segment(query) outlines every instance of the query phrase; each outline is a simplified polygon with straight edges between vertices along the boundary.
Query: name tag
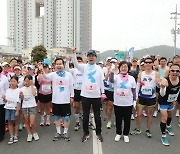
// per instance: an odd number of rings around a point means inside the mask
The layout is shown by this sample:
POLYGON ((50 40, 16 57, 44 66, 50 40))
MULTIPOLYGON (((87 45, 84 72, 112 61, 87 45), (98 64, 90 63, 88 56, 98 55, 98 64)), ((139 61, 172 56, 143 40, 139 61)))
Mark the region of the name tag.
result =
POLYGON ((42 91, 45 92, 51 92, 51 85, 42 85, 42 91))
POLYGON ((88 92, 92 92, 90 93, 96 92, 97 87, 96 83, 88 83, 90 84, 86 84, 86 91, 88 92))
POLYGON ((128 97, 129 95, 129 90, 127 89, 120 88, 116 90, 116 92, 117 96, 124 97, 128 97))
POLYGON ((153 91, 152 93, 152 88, 151 87, 147 87, 143 86, 141 89, 142 94, 145 95, 152 95, 153 91))

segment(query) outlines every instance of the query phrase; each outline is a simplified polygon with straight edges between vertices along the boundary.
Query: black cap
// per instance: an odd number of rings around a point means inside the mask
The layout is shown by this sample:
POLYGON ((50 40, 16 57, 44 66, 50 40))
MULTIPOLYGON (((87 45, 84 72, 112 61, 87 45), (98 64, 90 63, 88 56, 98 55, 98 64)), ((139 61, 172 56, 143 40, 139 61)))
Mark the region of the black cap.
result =
POLYGON ((94 50, 90 50, 87 52, 87 56, 90 56, 88 55, 92 54, 97 57, 96 51, 94 50))

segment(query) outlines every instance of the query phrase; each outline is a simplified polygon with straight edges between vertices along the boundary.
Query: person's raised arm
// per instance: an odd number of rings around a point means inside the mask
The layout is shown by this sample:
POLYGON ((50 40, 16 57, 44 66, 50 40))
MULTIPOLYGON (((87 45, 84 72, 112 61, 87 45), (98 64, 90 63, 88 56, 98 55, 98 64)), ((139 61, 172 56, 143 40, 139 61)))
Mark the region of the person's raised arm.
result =
POLYGON ((84 72, 84 65, 82 64, 78 64, 77 59, 76 52, 77 52, 76 48, 74 48, 72 49, 73 57, 73 62, 75 67, 82 73, 84 72))

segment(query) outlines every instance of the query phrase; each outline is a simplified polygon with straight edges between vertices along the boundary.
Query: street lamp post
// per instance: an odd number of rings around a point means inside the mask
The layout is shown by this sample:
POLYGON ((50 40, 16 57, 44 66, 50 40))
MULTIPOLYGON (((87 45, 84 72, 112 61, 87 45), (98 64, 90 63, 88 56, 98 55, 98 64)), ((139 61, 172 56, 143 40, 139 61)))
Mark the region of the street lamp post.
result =
POLYGON ((177 3, 176 6, 176 11, 171 13, 171 15, 173 15, 175 16, 170 18, 175 20, 175 26, 171 31, 172 34, 174 34, 174 57, 176 54, 176 44, 177 34, 180 34, 180 29, 178 28, 177 30, 177 23, 178 15, 180 15, 180 13, 177 12, 177 3))

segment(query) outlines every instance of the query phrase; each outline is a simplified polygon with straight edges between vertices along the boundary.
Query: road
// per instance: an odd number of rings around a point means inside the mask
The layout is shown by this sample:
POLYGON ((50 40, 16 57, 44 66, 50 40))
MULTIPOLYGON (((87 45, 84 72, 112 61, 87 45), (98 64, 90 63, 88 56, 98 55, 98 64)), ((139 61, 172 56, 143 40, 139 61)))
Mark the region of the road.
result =
MULTIPOLYGON (((107 154, 180 154, 180 129, 177 125, 178 121, 178 118, 174 116, 172 122, 172 127, 175 133, 173 137, 168 135, 170 146, 166 147, 162 145, 160 140, 161 134, 159 126, 160 113, 157 118, 153 118, 153 122, 151 131, 153 136, 151 138, 147 138, 145 134, 145 130, 146 118, 143 118, 142 127, 142 134, 137 136, 130 136, 130 143, 124 143, 123 138, 118 142, 114 142, 115 132, 115 125, 110 130, 105 128, 107 122, 105 118, 105 111, 102 112, 102 121, 104 141, 102 144, 97 141, 95 135, 93 138, 93 134, 92 130, 88 141, 84 143, 81 142, 81 138, 83 134, 82 128, 76 132, 73 130, 74 124, 74 115, 71 116, 71 123, 69 133, 70 133, 71 141, 67 142, 62 139, 56 142, 53 142, 52 139, 56 131, 54 124, 48 127, 47 126, 39 127, 40 116, 38 114, 37 117, 38 132, 41 140, 28 143, 26 140, 27 135, 25 129, 19 133, 19 142, 9 145, 7 143, 9 139, 9 133, 6 133, 4 141, 0 145, 0 154, 98 154, 98 148, 100 148, 100 153, 107 154)), ((132 121, 131 130, 135 128, 135 121, 132 121)), ((53 123, 53 116, 51 120, 53 123)), ((113 120, 114 122, 114 115, 113 120)))

